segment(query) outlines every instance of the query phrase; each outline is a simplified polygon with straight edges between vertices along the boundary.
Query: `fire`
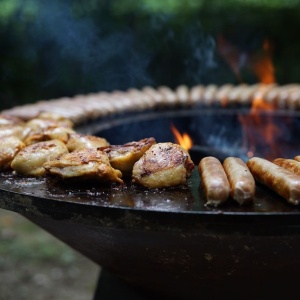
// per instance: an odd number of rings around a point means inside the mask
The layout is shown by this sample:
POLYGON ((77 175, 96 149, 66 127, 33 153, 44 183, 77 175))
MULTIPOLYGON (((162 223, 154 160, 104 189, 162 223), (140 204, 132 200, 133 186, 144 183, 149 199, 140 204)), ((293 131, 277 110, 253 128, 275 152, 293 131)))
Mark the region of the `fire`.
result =
POLYGON ((261 84, 260 87, 254 96, 249 115, 240 116, 240 121, 244 131, 244 142, 247 146, 248 150, 248 156, 253 157, 258 147, 261 152, 263 147, 267 149, 266 157, 270 159, 279 155, 276 139, 277 139, 281 132, 280 130, 274 121, 272 115, 266 113, 275 110, 276 108, 273 104, 266 102, 264 96, 270 85, 276 83, 275 74, 275 69, 272 60, 272 48, 268 39, 265 39, 263 43, 261 55, 257 57, 253 66, 253 69, 261 84))
POLYGON ((190 136, 186 133, 181 134, 174 125, 171 125, 170 127, 175 138, 176 143, 177 143, 187 150, 189 150, 193 145, 192 138, 191 140, 190 136))
POLYGON ((272 60, 272 55, 273 53, 271 44, 269 40, 265 39, 263 43, 262 51, 261 55, 257 58, 257 60, 254 64, 254 72, 259 79, 259 81, 263 84, 271 84, 276 82, 275 75, 275 69, 272 60))
POLYGON ((264 39, 261 51, 258 53, 250 53, 233 44, 229 41, 222 35, 218 35, 216 40, 218 52, 223 59, 227 63, 239 82, 244 82, 241 72, 243 68, 247 69, 254 73, 258 78, 260 83, 265 84, 271 84, 276 82, 275 75, 275 69, 273 65, 272 59, 273 53, 273 48, 272 44, 268 38, 264 39))

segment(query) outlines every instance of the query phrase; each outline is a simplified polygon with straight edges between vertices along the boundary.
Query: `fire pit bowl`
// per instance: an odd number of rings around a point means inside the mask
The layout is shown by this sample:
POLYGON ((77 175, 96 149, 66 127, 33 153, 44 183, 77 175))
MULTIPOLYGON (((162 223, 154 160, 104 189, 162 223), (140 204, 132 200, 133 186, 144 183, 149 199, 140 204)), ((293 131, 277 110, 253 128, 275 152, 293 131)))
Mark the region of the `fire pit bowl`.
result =
MULTIPOLYGON (((147 190, 131 185, 130 179, 126 180, 126 186, 122 188, 118 186, 96 186, 92 184, 71 184, 60 182, 51 178, 25 178, 9 172, 0 175, 0 207, 17 212, 49 232, 129 284, 148 293, 153 296, 165 299, 255 299, 269 298, 274 299, 295 299, 298 294, 297 282, 300 275, 300 208, 288 205, 281 197, 263 186, 257 185, 254 203, 247 206, 240 206, 230 201, 218 208, 206 207, 200 179, 196 169, 186 186, 157 190, 147 190)), ((132 116, 119 116, 85 124, 78 128, 79 131, 97 134, 107 138, 113 145, 150 136, 154 136, 159 141, 172 141, 173 137, 169 128, 172 123, 180 130, 189 132, 194 142, 198 144, 194 161, 197 166, 203 149, 220 152, 224 155, 237 155, 246 159, 248 147, 240 120, 241 116, 248 116, 248 110, 214 110, 194 109, 163 112, 146 112, 132 116)), ((265 121, 271 117, 282 130, 274 142, 281 146, 276 154, 284 154, 287 158, 299 154, 298 129, 299 115, 294 112, 279 112, 260 116, 265 121)), ((258 156, 267 156, 270 144, 264 146, 260 140, 256 147, 258 156)))

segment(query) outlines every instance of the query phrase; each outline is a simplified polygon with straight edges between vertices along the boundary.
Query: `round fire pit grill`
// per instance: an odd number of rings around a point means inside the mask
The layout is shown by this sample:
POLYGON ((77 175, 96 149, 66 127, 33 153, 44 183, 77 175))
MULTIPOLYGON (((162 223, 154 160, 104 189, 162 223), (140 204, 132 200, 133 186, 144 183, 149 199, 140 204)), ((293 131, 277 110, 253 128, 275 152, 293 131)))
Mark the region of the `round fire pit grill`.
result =
MULTIPOLYGON (((125 187, 114 186, 97 186, 87 183, 75 184, 59 181, 52 178, 25 178, 10 172, 0 173, 0 207, 17 212, 77 250, 129 285, 159 299, 219 299, 223 297, 233 299, 261 299, 267 297, 273 299, 295 299, 297 294, 297 280, 300 273, 300 208, 288 204, 279 196, 267 188, 258 184, 253 205, 239 206, 231 201, 217 208, 206 207, 200 179, 196 168, 186 186, 151 190, 133 186, 128 178, 125 187)), ((247 157, 247 151, 240 122, 241 116, 248 116, 250 101, 230 107, 204 107, 196 101, 198 105, 166 105, 162 102, 158 105, 133 109, 133 114, 126 110, 111 112, 101 118, 96 116, 83 123, 78 116, 77 131, 106 137, 112 144, 119 144, 153 135, 158 141, 168 141, 172 139, 170 124, 190 133, 194 141, 199 141, 199 145, 192 149, 191 154, 196 166, 201 157, 215 153, 220 157, 232 156, 247 157)), ((296 110, 283 109, 273 112, 261 113, 262 120, 272 119, 282 131, 275 142, 280 146, 276 154, 291 158, 298 153, 298 130, 300 115, 296 110)), ((259 144, 257 156, 265 157, 269 152, 267 145, 259 144)), ((19 107, 5 112, 19 116, 23 108, 19 107)), ((42 103, 35 113, 46 110, 42 103)), ((55 110, 48 102, 48 111, 55 110)), ((114 99, 121 94, 111 93, 114 99)), ((257 93, 260 86, 255 86, 257 93)))

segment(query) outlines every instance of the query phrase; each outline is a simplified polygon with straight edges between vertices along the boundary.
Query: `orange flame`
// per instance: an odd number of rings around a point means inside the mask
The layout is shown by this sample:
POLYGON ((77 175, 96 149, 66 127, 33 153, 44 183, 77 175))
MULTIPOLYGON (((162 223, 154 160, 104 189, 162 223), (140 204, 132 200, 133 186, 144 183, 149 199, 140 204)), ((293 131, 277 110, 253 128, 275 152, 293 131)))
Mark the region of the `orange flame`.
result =
POLYGON ((187 150, 189 150, 193 145, 192 138, 191 140, 190 136, 186 133, 181 134, 174 125, 171 125, 170 127, 175 137, 176 143, 177 143, 187 150))
POLYGON ((261 55, 254 64, 254 72, 258 77, 260 82, 264 84, 270 84, 276 82, 275 75, 275 69, 272 60, 272 55, 273 53, 271 44, 269 40, 265 39, 263 43, 262 51, 261 55))
POLYGON ((268 112, 276 109, 275 105, 266 101, 264 96, 270 85, 271 84, 275 83, 275 69, 272 60, 272 48, 270 43, 266 38, 263 44, 261 56, 257 56, 253 65, 253 70, 261 83, 261 84, 257 92, 255 93, 249 116, 240 116, 240 120, 244 130, 244 135, 245 141, 249 150, 247 155, 250 157, 254 155, 257 147, 262 148, 264 144, 267 151, 266 157, 271 159, 279 155, 276 139, 280 134, 280 130, 274 121, 272 115, 261 115, 262 112, 268 112))

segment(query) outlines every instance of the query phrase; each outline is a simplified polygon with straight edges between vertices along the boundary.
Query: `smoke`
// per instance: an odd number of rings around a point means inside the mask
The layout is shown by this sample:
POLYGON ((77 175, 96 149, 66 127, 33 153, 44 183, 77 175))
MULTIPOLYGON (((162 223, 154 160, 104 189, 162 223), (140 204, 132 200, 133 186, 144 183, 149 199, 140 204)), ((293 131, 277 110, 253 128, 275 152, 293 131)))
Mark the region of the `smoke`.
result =
POLYGON ((38 6, 38 12, 31 30, 31 37, 33 44, 38 45, 38 51, 41 56, 42 60, 47 76, 43 84, 46 87, 59 83, 60 80, 64 80, 66 69, 71 70, 71 77, 75 82, 72 84, 80 86, 81 92, 85 92, 93 90, 103 90, 122 89, 132 86, 138 86, 151 84, 151 80, 145 71, 149 62, 149 56, 147 52, 138 45, 136 37, 133 32, 125 26, 120 27, 112 30, 112 25, 108 19, 98 20, 87 15, 76 15, 72 9, 71 2, 54 0, 40 2, 38 6))
POLYGON ((1 29, 2 50, 0 50, 3 70, 0 80, 0 84, 4 87, 0 93, 8 99, 7 103, 20 101, 29 102, 36 100, 63 97, 100 91, 125 90, 131 87, 141 88, 147 85, 167 85, 174 88, 180 84, 195 85, 193 84, 213 82, 212 71, 216 68, 214 39, 205 33, 199 22, 195 18, 182 20, 177 15, 161 12, 139 11, 136 7, 131 11, 119 15, 115 10, 118 5, 111 5, 109 1, 97 2, 90 0, 83 3, 79 1, 61 0, 16 0, 17 6, 16 12, 11 15, 9 21, 1 29))
POLYGON ((213 82, 212 78, 210 76, 210 71, 215 71, 218 66, 215 55, 216 53, 216 44, 214 38, 211 36, 206 34, 199 22, 197 22, 186 29, 186 44, 189 50, 189 55, 185 59, 185 66, 187 71, 188 69, 187 76, 189 79, 189 81, 195 84, 213 82))

